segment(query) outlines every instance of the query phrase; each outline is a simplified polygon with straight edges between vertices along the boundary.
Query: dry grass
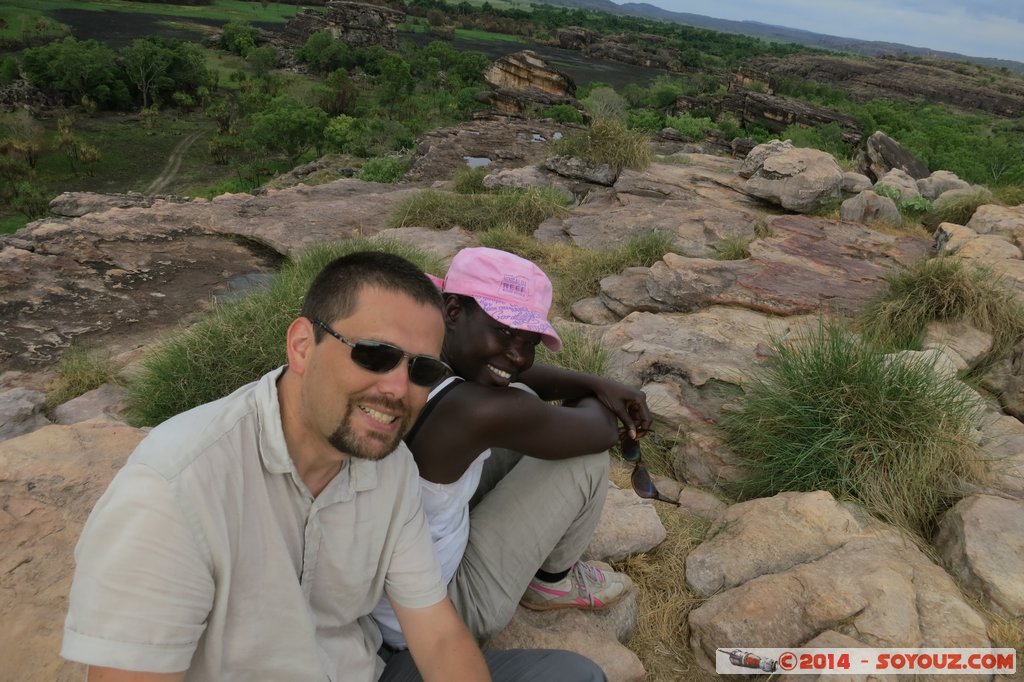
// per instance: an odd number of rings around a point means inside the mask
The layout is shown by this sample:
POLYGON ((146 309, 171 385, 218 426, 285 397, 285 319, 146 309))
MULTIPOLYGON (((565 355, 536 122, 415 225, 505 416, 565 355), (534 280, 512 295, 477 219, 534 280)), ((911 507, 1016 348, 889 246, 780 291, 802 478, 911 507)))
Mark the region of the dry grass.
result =
POLYGON ((681 513, 673 507, 658 505, 657 511, 668 533, 667 540, 650 552, 632 556, 615 565, 616 570, 627 573, 636 584, 641 593, 636 633, 627 645, 641 660, 647 673, 646 682, 677 682, 681 680, 715 680, 717 676, 704 670, 697 663, 689 643, 688 615, 692 609, 700 605, 703 599, 686 589, 684 581, 686 555, 703 540, 708 528, 707 521, 681 513))

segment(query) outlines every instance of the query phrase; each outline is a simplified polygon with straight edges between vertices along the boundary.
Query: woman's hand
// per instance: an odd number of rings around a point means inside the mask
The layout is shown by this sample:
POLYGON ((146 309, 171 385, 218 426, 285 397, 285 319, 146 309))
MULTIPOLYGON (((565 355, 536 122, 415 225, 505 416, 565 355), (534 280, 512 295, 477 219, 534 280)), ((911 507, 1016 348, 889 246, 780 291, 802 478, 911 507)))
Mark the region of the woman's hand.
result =
POLYGON ((643 391, 609 379, 601 377, 594 382, 592 389, 596 398, 608 409, 613 413, 621 424, 624 432, 629 434, 629 438, 636 439, 649 432, 653 419, 643 391))

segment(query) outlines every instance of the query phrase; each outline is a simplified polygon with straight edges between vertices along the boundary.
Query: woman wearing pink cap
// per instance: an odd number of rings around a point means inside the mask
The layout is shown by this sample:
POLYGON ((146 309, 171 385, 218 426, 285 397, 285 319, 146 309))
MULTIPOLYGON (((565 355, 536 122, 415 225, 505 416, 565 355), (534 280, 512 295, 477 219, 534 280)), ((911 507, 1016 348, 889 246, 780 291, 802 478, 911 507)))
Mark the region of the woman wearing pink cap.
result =
MULTIPOLYGON (((471 630, 482 641, 506 627, 518 604, 537 610, 564 608, 601 609, 621 599, 633 587, 627 576, 580 561, 599 519, 607 490, 608 450, 618 441, 621 429, 635 439, 650 427, 651 417, 643 392, 607 379, 534 364, 535 346, 542 342, 553 351, 561 350, 561 341, 547 318, 552 299, 551 280, 534 264, 513 254, 489 248, 467 248, 454 256, 445 281, 437 280, 445 299, 446 334, 441 356, 456 373, 433 389, 419 418, 405 439, 419 467, 424 508, 453 603, 471 630)), ((385 601, 374 613, 389 647, 405 648, 399 628, 385 601)))

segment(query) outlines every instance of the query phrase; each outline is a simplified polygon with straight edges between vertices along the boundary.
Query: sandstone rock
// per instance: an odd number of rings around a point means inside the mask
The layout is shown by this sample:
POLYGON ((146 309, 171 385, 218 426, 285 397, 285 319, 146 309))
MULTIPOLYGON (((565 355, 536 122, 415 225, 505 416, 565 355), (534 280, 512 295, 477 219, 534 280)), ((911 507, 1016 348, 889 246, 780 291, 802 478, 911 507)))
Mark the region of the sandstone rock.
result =
POLYGON ((108 383, 75 398, 55 408, 53 414, 55 423, 59 424, 68 425, 95 419, 100 419, 108 421, 120 421, 119 416, 126 406, 128 392, 124 387, 108 383))
POLYGON ((617 172, 613 167, 607 164, 592 165, 577 157, 565 156, 554 156, 546 159, 543 164, 546 169, 564 177, 576 179, 601 185, 612 186, 617 178, 617 172))
POLYGON ((15 388, 0 393, 0 441, 29 433, 50 423, 43 413, 45 407, 46 397, 44 393, 26 388, 15 388))
MULTIPOLYGON (((674 449, 673 472, 677 478, 690 484, 714 489, 724 485, 737 482, 743 479, 745 474, 745 464, 741 458, 727 446, 718 434, 710 431, 705 424, 694 424, 693 419, 702 411, 715 407, 713 402, 709 407, 697 405, 687 417, 689 421, 676 421, 671 424, 688 423, 690 428, 685 441, 674 449)), ((681 506, 698 516, 714 512, 713 508, 704 509, 702 505, 710 500, 705 501, 680 499, 681 506)), ((704 392, 724 402, 725 390, 721 386, 717 392, 710 389, 704 392)))
POLYGON ((52 200, 49 205, 50 214, 63 217, 78 217, 89 213, 100 212, 113 209, 136 208, 149 208, 155 199, 136 192, 130 192, 122 194, 104 194, 89 192, 63 192, 52 200))
POLYGON ((972 368, 992 350, 993 338, 991 334, 981 331, 963 322, 946 322, 939 321, 928 324, 922 343, 922 349, 943 349, 955 354, 964 363, 962 368, 972 368))
POLYGON ((483 180, 483 185, 489 189, 496 189, 513 188, 517 189, 549 186, 552 182, 550 174, 539 168, 531 166, 521 168, 500 170, 488 173, 483 180))
POLYGON ((338 0, 330 0, 321 9, 305 9, 288 21, 282 33, 282 39, 293 46, 301 47, 314 32, 327 31, 336 39, 354 48, 363 48, 378 45, 393 49, 398 48, 396 26, 406 18, 404 12, 383 6, 338 0))
POLYGON ((727 504, 711 493, 691 486, 684 486, 678 496, 681 512, 690 514, 712 522, 718 521, 728 508, 727 504))
POLYGON ((559 46, 564 49, 579 50, 601 39, 601 34, 592 30, 576 26, 568 27, 556 28, 553 35, 559 46))
POLYGON ((897 237, 850 224, 802 216, 780 216, 769 221, 774 236, 754 241, 750 246, 750 258, 737 261, 719 261, 666 254, 662 261, 649 268, 632 268, 601 280, 601 298, 612 311, 624 317, 633 311, 668 312, 688 312, 714 305, 732 305, 780 315, 802 314, 817 311, 826 299, 832 309, 854 315, 886 285, 884 278, 894 266, 912 263, 927 253, 928 243, 914 236, 897 237))
POLYGON ((859 512, 854 513, 835 502, 826 492, 788 493, 731 506, 716 532, 687 558, 687 581, 708 595, 719 587, 725 588, 690 613, 691 646, 704 666, 711 667, 717 647, 742 647, 753 641, 765 647, 795 647, 804 645, 828 630, 836 631, 872 647, 990 646, 983 619, 966 603, 951 578, 924 555, 908 538, 859 512))
POLYGON ((1014 241, 1017 246, 1024 248, 1024 205, 1013 207, 1009 207, 992 204, 986 204, 978 207, 967 226, 979 234, 1001 235, 1014 241))
POLYGON ((991 413, 984 416, 980 429, 979 446, 982 452, 982 459, 987 472, 987 487, 982 487, 979 492, 1007 496, 1024 501, 1024 424, 1021 420, 999 413, 991 413))
POLYGON ((990 190, 981 186, 976 185, 966 189, 962 188, 956 188, 947 190, 938 196, 933 202, 934 206, 939 207, 951 201, 967 197, 973 198, 979 195, 986 201, 992 199, 992 194, 990 190))
POLYGON ((410 164, 406 177, 416 180, 450 179, 458 170, 466 167, 467 158, 488 159, 487 172, 491 173, 538 164, 550 154, 551 143, 579 127, 540 120, 517 120, 502 116, 489 119, 477 120, 449 128, 438 129, 423 135, 410 164))
POLYGON ((788 210, 800 213, 810 213, 840 199, 843 179, 843 173, 832 156, 816 149, 795 148, 766 158, 761 166, 746 182, 745 189, 748 193, 779 205, 788 210))
POLYGON ((890 170, 899 169, 916 179, 924 178, 930 175, 926 165, 899 143, 880 131, 875 131, 866 142, 866 158, 865 174, 877 181, 887 174, 890 170))
POLYGON ((842 188, 844 192, 852 193, 856 194, 870 189, 872 185, 872 181, 867 176, 856 172, 848 171, 843 173, 843 181, 842 188))
POLYGON ((5 680, 53 680, 75 682, 84 679, 84 667, 58 658, 73 569, 73 550, 91 507, 145 433, 139 430, 115 424, 88 423, 71 426, 50 426, 0 444, 0 509, 4 510, 5 521, 0 526, 0 572, 4 577, 4 589, 0 591, 0 656, 3 662, 5 680))
POLYGON ((437 230, 419 227, 383 229, 377 236, 382 239, 395 241, 410 245, 428 254, 448 262, 460 249, 477 245, 476 239, 472 233, 457 227, 446 230, 437 230))
POLYGON ((934 200, 943 193, 952 189, 970 189, 970 184, 960 179, 956 174, 949 171, 941 170, 937 170, 927 177, 916 181, 917 188, 921 195, 930 200, 934 200))
POLYGON ((749 178, 763 166, 764 162, 768 157, 788 151, 795 148, 790 140, 782 141, 776 139, 756 146, 746 155, 738 172, 741 178, 749 178))
POLYGON ((1024 501, 981 495, 976 495, 961 500, 942 517, 934 543, 953 574, 965 587, 998 613, 1011 618, 1024 616, 1024 549, 1024 501))
POLYGON ((608 496, 599 522, 588 548, 584 554, 584 558, 611 561, 619 561, 630 555, 651 550, 666 539, 666 531, 659 518, 652 501, 639 498, 632 490, 622 490, 612 486, 608 491, 608 496))
POLYGON ((522 114, 533 104, 548 106, 563 104, 578 106, 575 97, 576 86, 571 77, 549 65, 540 55, 530 49, 504 56, 494 62, 484 71, 484 80, 494 89, 485 95, 487 102, 502 112, 522 114))
POLYGON ((679 50, 668 44, 665 36, 653 34, 631 33, 602 36, 582 50, 587 57, 595 59, 606 59, 648 68, 678 71, 683 67, 679 50))
POLYGON ((1019 83, 1019 77, 1011 71, 1004 74, 993 72, 982 79, 973 71, 961 73, 962 67, 954 62, 942 59, 903 59, 895 57, 877 57, 817 55, 788 55, 784 57, 757 57, 745 62, 749 70, 761 73, 762 83, 772 78, 789 77, 842 89, 858 101, 889 100, 912 102, 943 103, 962 110, 983 110, 1001 117, 1015 118, 1024 108, 1024 94, 1019 83))
POLYGON ((618 321, 620 318, 604 305, 600 298, 596 296, 580 300, 573 304, 571 308, 572 315, 575 319, 588 324, 595 325, 611 324, 618 321))
POLYGON ((16 244, 0 236, 0 285, 6 301, 5 325, 0 336, 0 371, 51 364, 73 339, 88 334, 92 339, 109 341, 115 352, 177 325, 182 318, 208 307, 211 296, 230 290, 234 279, 277 270, 281 255, 293 255, 314 244, 374 234, 385 226, 394 207, 420 189, 352 180, 341 180, 323 185, 268 191, 260 196, 238 194, 181 203, 155 201, 151 208, 132 208, 91 213, 78 218, 36 221, 19 231, 16 244))
POLYGON ((939 377, 946 379, 957 379, 958 368, 955 360, 940 349, 929 349, 931 350, 917 351, 905 350, 887 354, 885 358, 887 362, 899 361, 908 363, 914 366, 924 366, 931 367, 939 377))
POLYGON ((977 260, 987 265, 1008 259, 1022 259, 1022 251, 1004 236, 988 234, 979 235, 971 228, 950 223, 941 223, 933 234, 936 252, 946 254, 955 254, 963 258, 977 260))
POLYGON ((721 109, 733 115, 741 126, 758 125, 774 134, 783 133, 789 126, 814 127, 835 123, 841 128, 843 140, 855 147, 859 145, 863 138, 863 132, 857 120, 836 110, 826 107, 812 104, 793 98, 745 89, 736 88, 729 91, 722 97, 721 109))
POLYGON ((856 222, 864 224, 879 222, 899 226, 902 222, 902 216, 894 201, 888 197, 879 195, 870 190, 865 190, 853 197, 844 201, 840 208, 840 218, 845 221, 856 222))
POLYGON ((875 187, 884 186, 892 188, 898 191, 902 200, 910 200, 921 195, 917 187, 917 181, 910 175, 901 169, 895 168, 886 173, 875 182, 875 187))
POLYGON ((1020 341, 1011 350, 1007 356, 993 366, 984 376, 982 382, 983 386, 997 394, 1004 410, 1024 422, 1024 341, 1020 341))
MULTIPOLYGON (((822 675, 783 675, 779 678, 780 682, 808 682, 812 680, 819 682, 884 682, 892 677, 887 675, 851 675, 830 673, 822 675)), ((861 641, 833 630, 826 630, 806 643, 806 648, 842 649, 861 648, 868 646, 861 641)))

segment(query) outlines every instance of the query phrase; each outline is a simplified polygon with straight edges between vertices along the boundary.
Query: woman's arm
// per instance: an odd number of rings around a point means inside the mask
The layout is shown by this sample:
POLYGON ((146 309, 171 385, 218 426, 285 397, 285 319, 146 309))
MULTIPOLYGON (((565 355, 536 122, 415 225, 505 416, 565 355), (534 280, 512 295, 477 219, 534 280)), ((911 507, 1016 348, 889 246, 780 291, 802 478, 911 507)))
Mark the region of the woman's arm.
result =
POLYGON ((604 377, 582 373, 542 364, 536 364, 519 376, 520 380, 532 389, 545 401, 554 401, 575 400, 583 397, 594 396, 621 422, 625 430, 634 438, 638 437, 649 431, 652 421, 652 416, 646 401, 646 395, 640 390, 604 377))

